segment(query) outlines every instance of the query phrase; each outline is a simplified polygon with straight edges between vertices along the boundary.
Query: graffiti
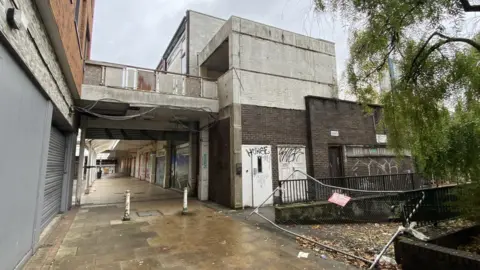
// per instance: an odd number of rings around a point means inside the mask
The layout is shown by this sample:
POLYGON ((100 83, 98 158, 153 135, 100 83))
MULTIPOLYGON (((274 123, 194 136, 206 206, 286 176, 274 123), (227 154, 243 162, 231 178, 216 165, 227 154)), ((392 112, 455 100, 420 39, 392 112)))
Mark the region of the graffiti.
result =
POLYGON ((368 158, 368 160, 364 161, 361 159, 357 159, 356 163, 352 166, 352 171, 355 176, 358 176, 358 172, 362 167, 367 169, 369 175, 394 174, 398 174, 399 170, 397 162, 394 158, 386 158, 379 160, 368 158))
POLYGON ((280 147, 278 151, 279 151, 278 156, 279 154, 279 162, 289 163, 298 161, 300 157, 304 156, 304 149, 299 147, 280 147))
POLYGON ((252 155, 256 155, 265 156, 270 155, 270 150, 269 152, 268 146, 262 146, 258 147, 254 147, 246 149, 246 153, 247 153, 249 157, 252 157, 252 155))

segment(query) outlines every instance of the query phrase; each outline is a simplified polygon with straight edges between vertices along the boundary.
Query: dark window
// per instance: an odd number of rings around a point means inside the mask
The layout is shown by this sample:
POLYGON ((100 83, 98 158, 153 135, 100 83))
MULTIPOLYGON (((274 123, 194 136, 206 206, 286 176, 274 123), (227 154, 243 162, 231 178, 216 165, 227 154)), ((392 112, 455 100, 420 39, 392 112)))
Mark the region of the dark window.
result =
POLYGON ((81 0, 76 0, 75 13, 74 21, 75 21, 77 29, 78 27, 79 21, 77 20, 79 20, 80 4, 81 0))
POLYGON ((261 156, 257 156, 257 161, 258 173, 262 173, 262 158, 261 156))

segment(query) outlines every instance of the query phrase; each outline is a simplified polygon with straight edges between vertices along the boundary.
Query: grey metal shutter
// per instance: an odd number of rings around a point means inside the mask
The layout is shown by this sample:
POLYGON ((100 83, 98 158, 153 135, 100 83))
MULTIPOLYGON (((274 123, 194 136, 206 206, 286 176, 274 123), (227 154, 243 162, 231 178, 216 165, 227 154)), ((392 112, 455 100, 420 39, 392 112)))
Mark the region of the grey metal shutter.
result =
POLYGON ((66 146, 65 138, 62 133, 52 126, 49 145, 47 165, 46 176, 44 190, 44 198, 41 223, 42 230, 52 219, 55 215, 59 213, 60 209, 62 193, 62 186, 64 175, 65 148, 66 146))

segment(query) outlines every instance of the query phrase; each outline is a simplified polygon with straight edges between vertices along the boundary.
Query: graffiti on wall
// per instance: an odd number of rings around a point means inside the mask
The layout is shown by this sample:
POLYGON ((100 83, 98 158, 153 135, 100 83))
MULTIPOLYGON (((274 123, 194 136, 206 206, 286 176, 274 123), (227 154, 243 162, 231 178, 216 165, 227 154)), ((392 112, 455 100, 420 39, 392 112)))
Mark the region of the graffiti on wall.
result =
POLYGON ((254 156, 261 156, 264 161, 269 162, 271 161, 271 152, 269 147, 267 146, 256 146, 254 147, 246 148, 245 151, 250 158, 254 156))
POLYGON ((279 147, 278 150, 278 154, 279 162, 284 163, 288 163, 297 162, 301 160, 301 159, 305 154, 304 148, 302 147, 279 147))
POLYGON ((270 155, 270 151, 267 146, 261 146, 257 147, 253 147, 245 149, 246 152, 249 157, 252 157, 252 155, 259 155, 261 156, 270 155))
POLYGON ((354 175, 357 176, 359 175, 358 171, 367 171, 369 176, 370 175, 393 174, 399 174, 399 166, 395 158, 384 158, 380 159, 368 158, 369 159, 363 158, 356 158, 351 170, 354 175))

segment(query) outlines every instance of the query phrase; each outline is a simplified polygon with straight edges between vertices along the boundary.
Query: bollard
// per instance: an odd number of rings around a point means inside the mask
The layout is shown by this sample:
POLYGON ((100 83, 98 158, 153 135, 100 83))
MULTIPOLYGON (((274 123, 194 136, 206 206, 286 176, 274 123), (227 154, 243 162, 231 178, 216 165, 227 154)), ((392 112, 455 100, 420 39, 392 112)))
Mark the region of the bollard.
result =
POLYGON ((129 221, 130 219, 130 191, 128 190, 126 190, 126 194, 125 209, 124 215, 122 220, 125 221, 129 221))
POLYGON ((183 205, 183 207, 182 214, 186 214, 188 211, 188 199, 187 201, 188 197, 188 188, 186 187, 184 187, 183 205))

